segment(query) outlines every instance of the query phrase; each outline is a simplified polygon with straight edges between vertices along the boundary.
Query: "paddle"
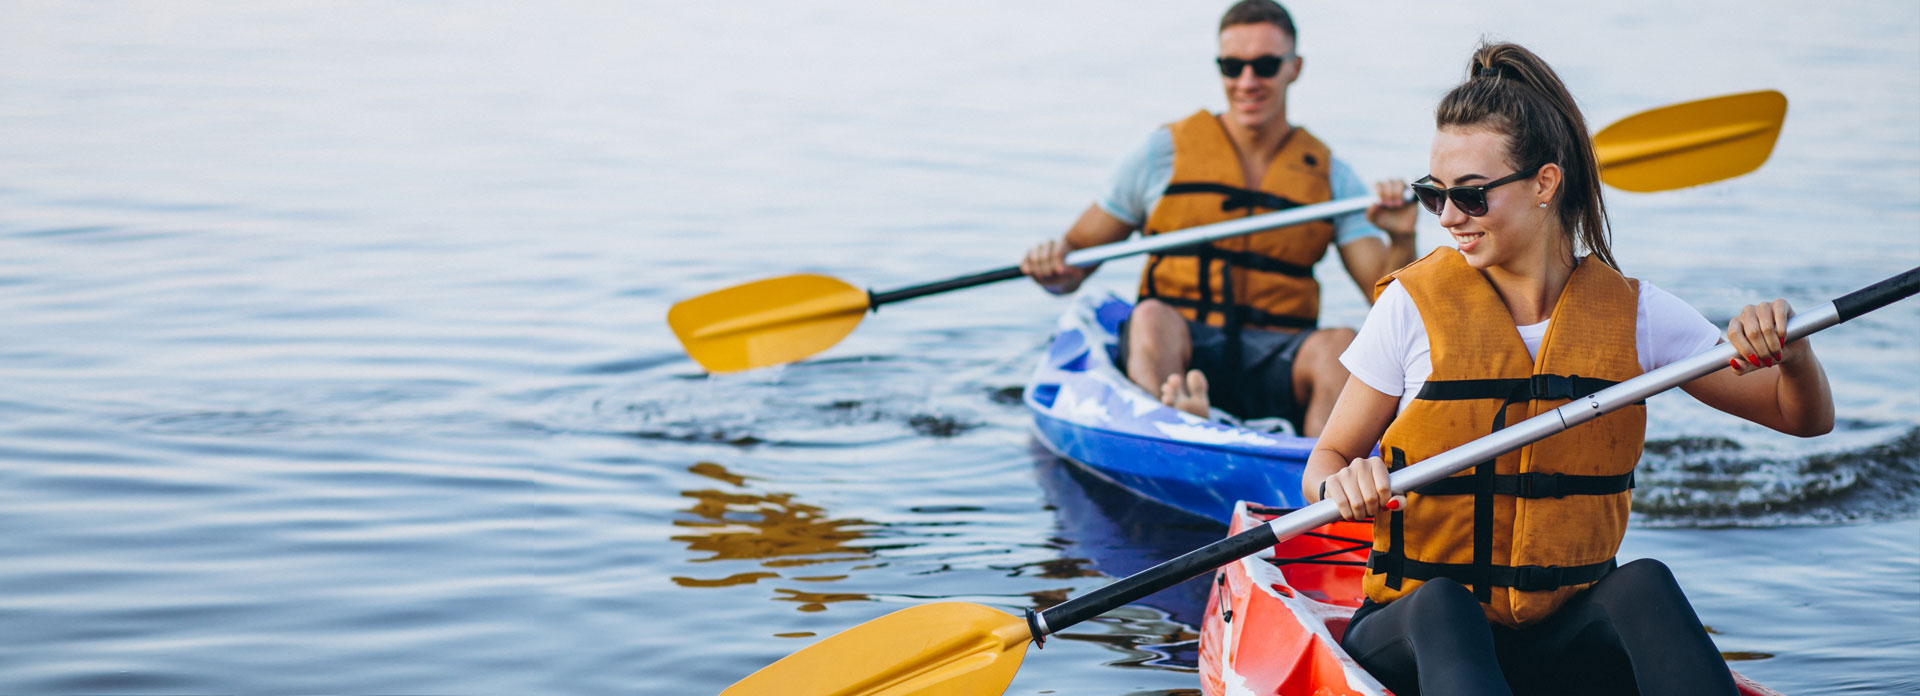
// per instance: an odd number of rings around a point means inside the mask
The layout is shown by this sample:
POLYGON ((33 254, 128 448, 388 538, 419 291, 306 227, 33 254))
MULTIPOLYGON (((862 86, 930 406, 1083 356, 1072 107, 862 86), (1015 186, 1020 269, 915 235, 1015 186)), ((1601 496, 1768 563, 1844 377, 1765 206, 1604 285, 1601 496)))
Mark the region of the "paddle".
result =
MULTIPOLYGON (((670 307, 667 321, 690 356, 709 372, 733 372, 795 361, 827 349, 852 332, 868 312, 890 303, 1022 277, 1017 265, 884 292, 866 291, 826 275, 800 274, 766 279, 689 298, 670 307)), ((1664 107, 1625 118, 1595 135, 1596 154, 1605 182, 1628 191, 1658 191, 1705 184, 1749 172, 1768 159, 1784 117, 1786 98, 1778 92, 1766 91, 1713 98, 1664 107)), ((1362 211, 1375 200, 1369 197, 1354 197, 1075 251, 1066 257, 1067 264, 1084 267, 1116 258, 1180 247, 1362 211)))
POLYGON ((1626 191, 1647 192, 1675 189, 1730 178, 1753 171, 1765 162, 1778 136, 1787 105, 1784 95, 1773 90, 1732 95, 1650 110, 1620 120, 1594 135, 1596 157, 1603 167, 1602 178, 1610 185, 1626 191))
MULTIPOLYGON (((1028 610, 1025 620, 984 606, 954 602, 930 604, 897 611, 822 640, 743 679, 722 692, 723 696, 832 694, 836 696, 917 696, 1003 693, 1024 655, 1026 644, 1249 555, 1340 518, 1335 503, 1321 501, 1038 613, 1028 610)), ((1729 366, 1735 349, 1726 343, 1618 384, 1391 474, 1389 483, 1397 494, 1417 489, 1459 471, 1729 366)), ((1784 335, 1790 342, 1920 292, 1920 268, 1914 268, 1791 319, 1784 335)))

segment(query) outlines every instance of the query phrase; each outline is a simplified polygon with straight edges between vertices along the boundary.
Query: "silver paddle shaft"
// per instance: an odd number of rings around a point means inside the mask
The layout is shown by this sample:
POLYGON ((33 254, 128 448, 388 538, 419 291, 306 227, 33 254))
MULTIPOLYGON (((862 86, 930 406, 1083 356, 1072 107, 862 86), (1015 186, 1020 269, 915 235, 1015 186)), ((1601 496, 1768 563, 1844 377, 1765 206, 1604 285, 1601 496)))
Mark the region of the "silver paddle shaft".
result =
POLYGON ((1286 210, 1189 228, 1177 232, 1149 235, 1121 242, 1086 248, 1069 253, 1064 260, 1069 265, 1079 267, 1091 266, 1111 259, 1205 243, 1210 241, 1325 219, 1367 210, 1378 199, 1373 197, 1352 197, 1292 208, 1286 210))
MULTIPOLYGON (((1522 447, 1721 369, 1729 367, 1737 352, 1729 343, 1722 344, 1543 413, 1389 475, 1391 490, 1397 495, 1416 490, 1453 474, 1522 447)), ((1337 504, 1325 499, 1270 521, 1268 525, 1277 539, 1286 539, 1340 519, 1337 504)), ((1834 303, 1828 302, 1811 312, 1792 317, 1786 331, 1786 340, 1792 342, 1839 323, 1843 320, 1834 303)))

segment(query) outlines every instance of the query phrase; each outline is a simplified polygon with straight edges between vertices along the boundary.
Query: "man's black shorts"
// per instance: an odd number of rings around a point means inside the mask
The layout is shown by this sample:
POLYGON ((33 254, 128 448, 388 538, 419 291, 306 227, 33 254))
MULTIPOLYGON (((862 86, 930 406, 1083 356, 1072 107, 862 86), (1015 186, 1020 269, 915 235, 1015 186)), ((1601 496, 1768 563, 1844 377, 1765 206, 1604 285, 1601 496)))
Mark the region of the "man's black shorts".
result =
MULTIPOLYGON (((1241 419, 1281 418, 1292 422, 1297 432, 1302 425, 1303 409, 1294 396, 1292 369, 1300 345, 1312 331, 1280 331, 1244 328, 1240 332, 1241 353, 1239 370, 1227 371, 1227 336, 1224 329, 1190 321, 1187 325, 1192 348, 1190 369, 1199 369, 1208 379, 1210 405, 1241 419)), ((1127 361, 1130 322, 1122 324, 1119 337, 1120 351, 1117 363, 1124 373, 1127 361)), ((1157 386, 1148 391, 1159 397, 1157 386)))

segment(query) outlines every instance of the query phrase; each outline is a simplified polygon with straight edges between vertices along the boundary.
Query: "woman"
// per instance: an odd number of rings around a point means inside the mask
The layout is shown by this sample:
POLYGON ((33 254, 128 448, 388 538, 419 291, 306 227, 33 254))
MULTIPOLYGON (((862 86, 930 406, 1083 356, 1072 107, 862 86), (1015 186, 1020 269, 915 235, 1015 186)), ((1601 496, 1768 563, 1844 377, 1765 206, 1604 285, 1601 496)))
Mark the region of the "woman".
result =
MULTIPOLYGON (((1615 568, 1613 558, 1626 526, 1634 468, 1644 440, 1645 406, 1624 408, 1407 495, 1407 504, 1389 512, 1389 473, 1609 385, 1707 349, 1720 340, 1719 330, 1664 290, 1622 277, 1612 256, 1597 167, 1584 119, 1553 69, 1520 45, 1502 44, 1477 49, 1465 80, 1437 108, 1429 176, 1414 184, 1417 197, 1451 234, 1458 248, 1443 248, 1385 278, 1364 327, 1341 359, 1352 373, 1310 459, 1302 487, 1308 501, 1334 500, 1345 519, 1375 518, 1374 547, 1365 581, 1368 601, 1355 613, 1342 644, 1362 665, 1398 694, 1607 693, 1735 694, 1729 671, 1666 567, 1648 558, 1615 568), (1368 457, 1377 441, 1384 456, 1368 457)), ((1787 433, 1811 437, 1831 430, 1834 410, 1825 376, 1807 340, 1786 344, 1781 337, 1792 309, 1780 300, 1743 308, 1724 336, 1743 355, 1732 367, 1686 384, 1685 391, 1714 408, 1787 433)))

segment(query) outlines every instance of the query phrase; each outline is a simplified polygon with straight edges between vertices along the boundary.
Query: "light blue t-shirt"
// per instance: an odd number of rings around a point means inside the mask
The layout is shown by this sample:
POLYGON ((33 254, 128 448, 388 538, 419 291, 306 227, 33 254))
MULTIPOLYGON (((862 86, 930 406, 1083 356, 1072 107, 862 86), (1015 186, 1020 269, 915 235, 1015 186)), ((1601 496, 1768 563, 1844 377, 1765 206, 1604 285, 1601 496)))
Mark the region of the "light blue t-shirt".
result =
MULTIPOLYGON (((1140 228, 1171 182, 1174 166, 1174 148, 1171 131, 1163 127, 1154 130, 1142 143, 1125 156, 1110 176, 1105 192, 1096 201, 1100 208, 1117 219, 1140 228)), ((1333 218, 1336 228, 1335 245, 1343 245, 1368 236, 1388 242, 1387 234, 1366 220, 1364 211, 1333 218)), ((1334 199, 1375 195, 1341 159, 1334 157, 1330 164, 1331 193, 1334 199)))

